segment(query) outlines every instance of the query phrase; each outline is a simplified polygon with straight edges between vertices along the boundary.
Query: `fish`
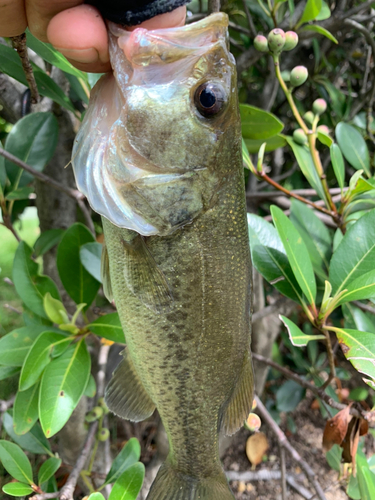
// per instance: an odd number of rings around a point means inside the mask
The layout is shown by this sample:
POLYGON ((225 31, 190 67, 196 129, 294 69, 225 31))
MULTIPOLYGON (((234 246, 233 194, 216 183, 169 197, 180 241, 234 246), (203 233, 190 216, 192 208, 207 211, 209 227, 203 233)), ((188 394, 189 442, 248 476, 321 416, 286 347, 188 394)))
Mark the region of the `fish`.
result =
POLYGON ((126 346, 123 357, 106 389, 106 402, 110 410, 120 417, 136 422, 150 417, 157 407, 168 437, 170 450, 153 483, 148 496, 148 500, 229 500, 234 498, 219 459, 219 434, 235 434, 251 411, 253 399, 253 371, 250 352, 251 322, 251 263, 248 236, 235 61, 228 48, 228 19, 225 13, 215 13, 197 22, 181 27, 148 31, 142 27, 130 32, 109 22, 110 55, 113 73, 103 76, 95 87, 73 151, 73 165, 78 188, 85 194, 93 210, 102 215, 105 244, 102 255, 102 276, 104 292, 109 300, 114 299, 126 336, 126 346))

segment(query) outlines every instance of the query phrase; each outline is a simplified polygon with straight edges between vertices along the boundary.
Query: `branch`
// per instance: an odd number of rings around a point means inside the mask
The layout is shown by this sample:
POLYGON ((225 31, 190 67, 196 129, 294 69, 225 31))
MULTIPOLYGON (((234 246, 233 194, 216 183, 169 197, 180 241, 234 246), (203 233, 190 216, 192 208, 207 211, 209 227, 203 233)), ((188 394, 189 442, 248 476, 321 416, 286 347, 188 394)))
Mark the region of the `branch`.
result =
POLYGON ((20 58, 25 76, 29 86, 31 94, 31 99, 33 104, 37 104, 40 98, 32 67, 28 55, 26 41, 26 34, 24 33, 17 36, 11 37, 13 48, 15 48, 20 58))
POLYGON ((279 311, 282 306, 289 303, 294 303, 292 300, 285 297, 280 297, 272 304, 256 312, 252 315, 252 323, 254 323, 274 313, 279 311))
MULTIPOLYGON (((286 193, 279 191, 269 191, 251 192, 246 195, 248 199, 255 199, 259 198, 262 199, 266 199, 276 197, 283 195, 288 196, 286 193)), ((296 189, 289 192, 294 195, 305 196, 303 197, 310 196, 318 196, 317 192, 313 189, 296 189)), ((336 195, 341 193, 341 191, 345 192, 350 188, 344 187, 342 191, 341 188, 333 188, 329 190, 331 195, 336 195)))
POLYGON ((220 0, 208 0, 208 12, 209 14, 213 13, 221 11, 220 10, 220 0))
POLYGON ((283 432, 273 419, 262 402, 258 396, 255 397, 257 408, 261 416, 268 424, 275 435, 279 443, 280 447, 283 447, 299 465, 305 472, 307 477, 311 483, 314 487, 317 493, 320 500, 326 500, 323 490, 316 478, 315 472, 314 472, 306 461, 304 461, 297 451, 292 446, 287 439, 283 432))
POLYGON ((254 38, 256 37, 257 33, 250 11, 246 2, 246 0, 242 0, 244 11, 245 11, 248 23, 251 36, 254 38))
POLYGON ((0 400, 0 413, 3 413, 13 406, 15 399, 15 395, 8 400, 0 400))

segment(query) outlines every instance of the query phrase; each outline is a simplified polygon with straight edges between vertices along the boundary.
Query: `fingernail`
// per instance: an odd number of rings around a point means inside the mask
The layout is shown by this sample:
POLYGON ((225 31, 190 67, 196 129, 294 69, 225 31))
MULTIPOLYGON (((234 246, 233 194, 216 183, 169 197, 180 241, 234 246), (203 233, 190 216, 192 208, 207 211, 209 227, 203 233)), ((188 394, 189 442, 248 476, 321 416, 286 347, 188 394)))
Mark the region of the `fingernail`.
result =
POLYGON ((93 63, 99 60, 99 55, 97 50, 93 48, 83 49, 70 49, 54 47, 58 50, 67 58, 78 62, 85 63, 93 63))

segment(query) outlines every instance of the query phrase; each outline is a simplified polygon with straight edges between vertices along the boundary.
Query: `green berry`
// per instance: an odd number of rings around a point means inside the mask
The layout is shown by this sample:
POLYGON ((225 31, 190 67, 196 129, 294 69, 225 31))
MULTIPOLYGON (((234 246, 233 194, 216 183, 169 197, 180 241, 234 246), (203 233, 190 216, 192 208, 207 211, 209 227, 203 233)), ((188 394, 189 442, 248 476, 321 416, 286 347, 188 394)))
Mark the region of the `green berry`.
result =
POLYGON ((289 51, 293 49, 297 46, 298 42, 298 34, 292 31, 289 31, 285 33, 285 44, 283 48, 284 51, 289 51))
POLYGON ((262 52, 268 52, 268 44, 267 39, 265 36, 261 35, 257 35, 254 40, 254 46, 257 51, 262 52))
POLYGON ((110 433, 109 429, 105 428, 103 428, 98 432, 97 437, 99 441, 105 441, 109 438, 110 434, 110 433))
POLYGON ((311 111, 309 111, 305 113, 303 117, 311 126, 314 120, 314 113, 311 111))
POLYGON ((99 419, 103 414, 103 408, 98 406, 95 406, 86 416, 86 422, 93 422, 99 419))
POLYGON ((323 133, 327 135, 329 135, 329 128, 325 125, 321 125, 317 127, 317 131, 323 133))
POLYGON ((313 110, 315 114, 320 115, 325 112, 327 108, 327 104, 325 100, 320 98, 320 99, 315 100, 313 104, 313 110))
POLYGON ((298 66, 294 68, 293 68, 290 75, 290 83, 292 87, 297 87, 303 84, 307 79, 308 75, 308 71, 306 67, 302 66, 298 66))
POLYGON ((296 129, 293 133, 293 140, 298 144, 303 145, 307 143, 307 137, 303 130, 300 128, 298 129, 296 129))
POLYGON ((268 38, 268 45, 269 49, 273 54, 277 54, 281 53, 285 44, 285 34, 283 30, 279 28, 275 28, 269 33, 268 38))
POLYGON ((98 399, 98 405, 102 408, 104 413, 107 414, 109 413, 109 410, 107 406, 103 397, 98 399))

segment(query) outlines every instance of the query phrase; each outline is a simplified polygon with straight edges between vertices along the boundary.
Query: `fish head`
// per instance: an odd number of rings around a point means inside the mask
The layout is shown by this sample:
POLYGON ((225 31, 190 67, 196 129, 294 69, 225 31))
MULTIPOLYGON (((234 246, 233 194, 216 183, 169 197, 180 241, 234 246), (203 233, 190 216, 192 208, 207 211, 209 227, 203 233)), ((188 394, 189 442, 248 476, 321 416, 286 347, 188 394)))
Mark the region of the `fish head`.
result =
POLYGON ((87 196, 92 207, 116 225, 133 229, 143 235, 168 234, 190 222, 209 206, 215 190, 230 171, 233 162, 218 161, 228 149, 228 143, 239 137, 240 124, 237 98, 235 60, 228 50, 227 31, 228 19, 224 13, 216 13, 194 24, 176 28, 149 31, 140 27, 131 32, 109 22, 110 52, 113 75, 101 80, 94 92, 85 121, 91 124, 86 132, 90 137, 79 136, 77 148, 78 159, 73 159, 78 184, 87 196), (87 180, 91 176, 91 193, 88 197, 87 180), (94 187, 93 178, 101 183, 101 190, 94 187), (96 142, 97 152, 92 151, 96 142))

